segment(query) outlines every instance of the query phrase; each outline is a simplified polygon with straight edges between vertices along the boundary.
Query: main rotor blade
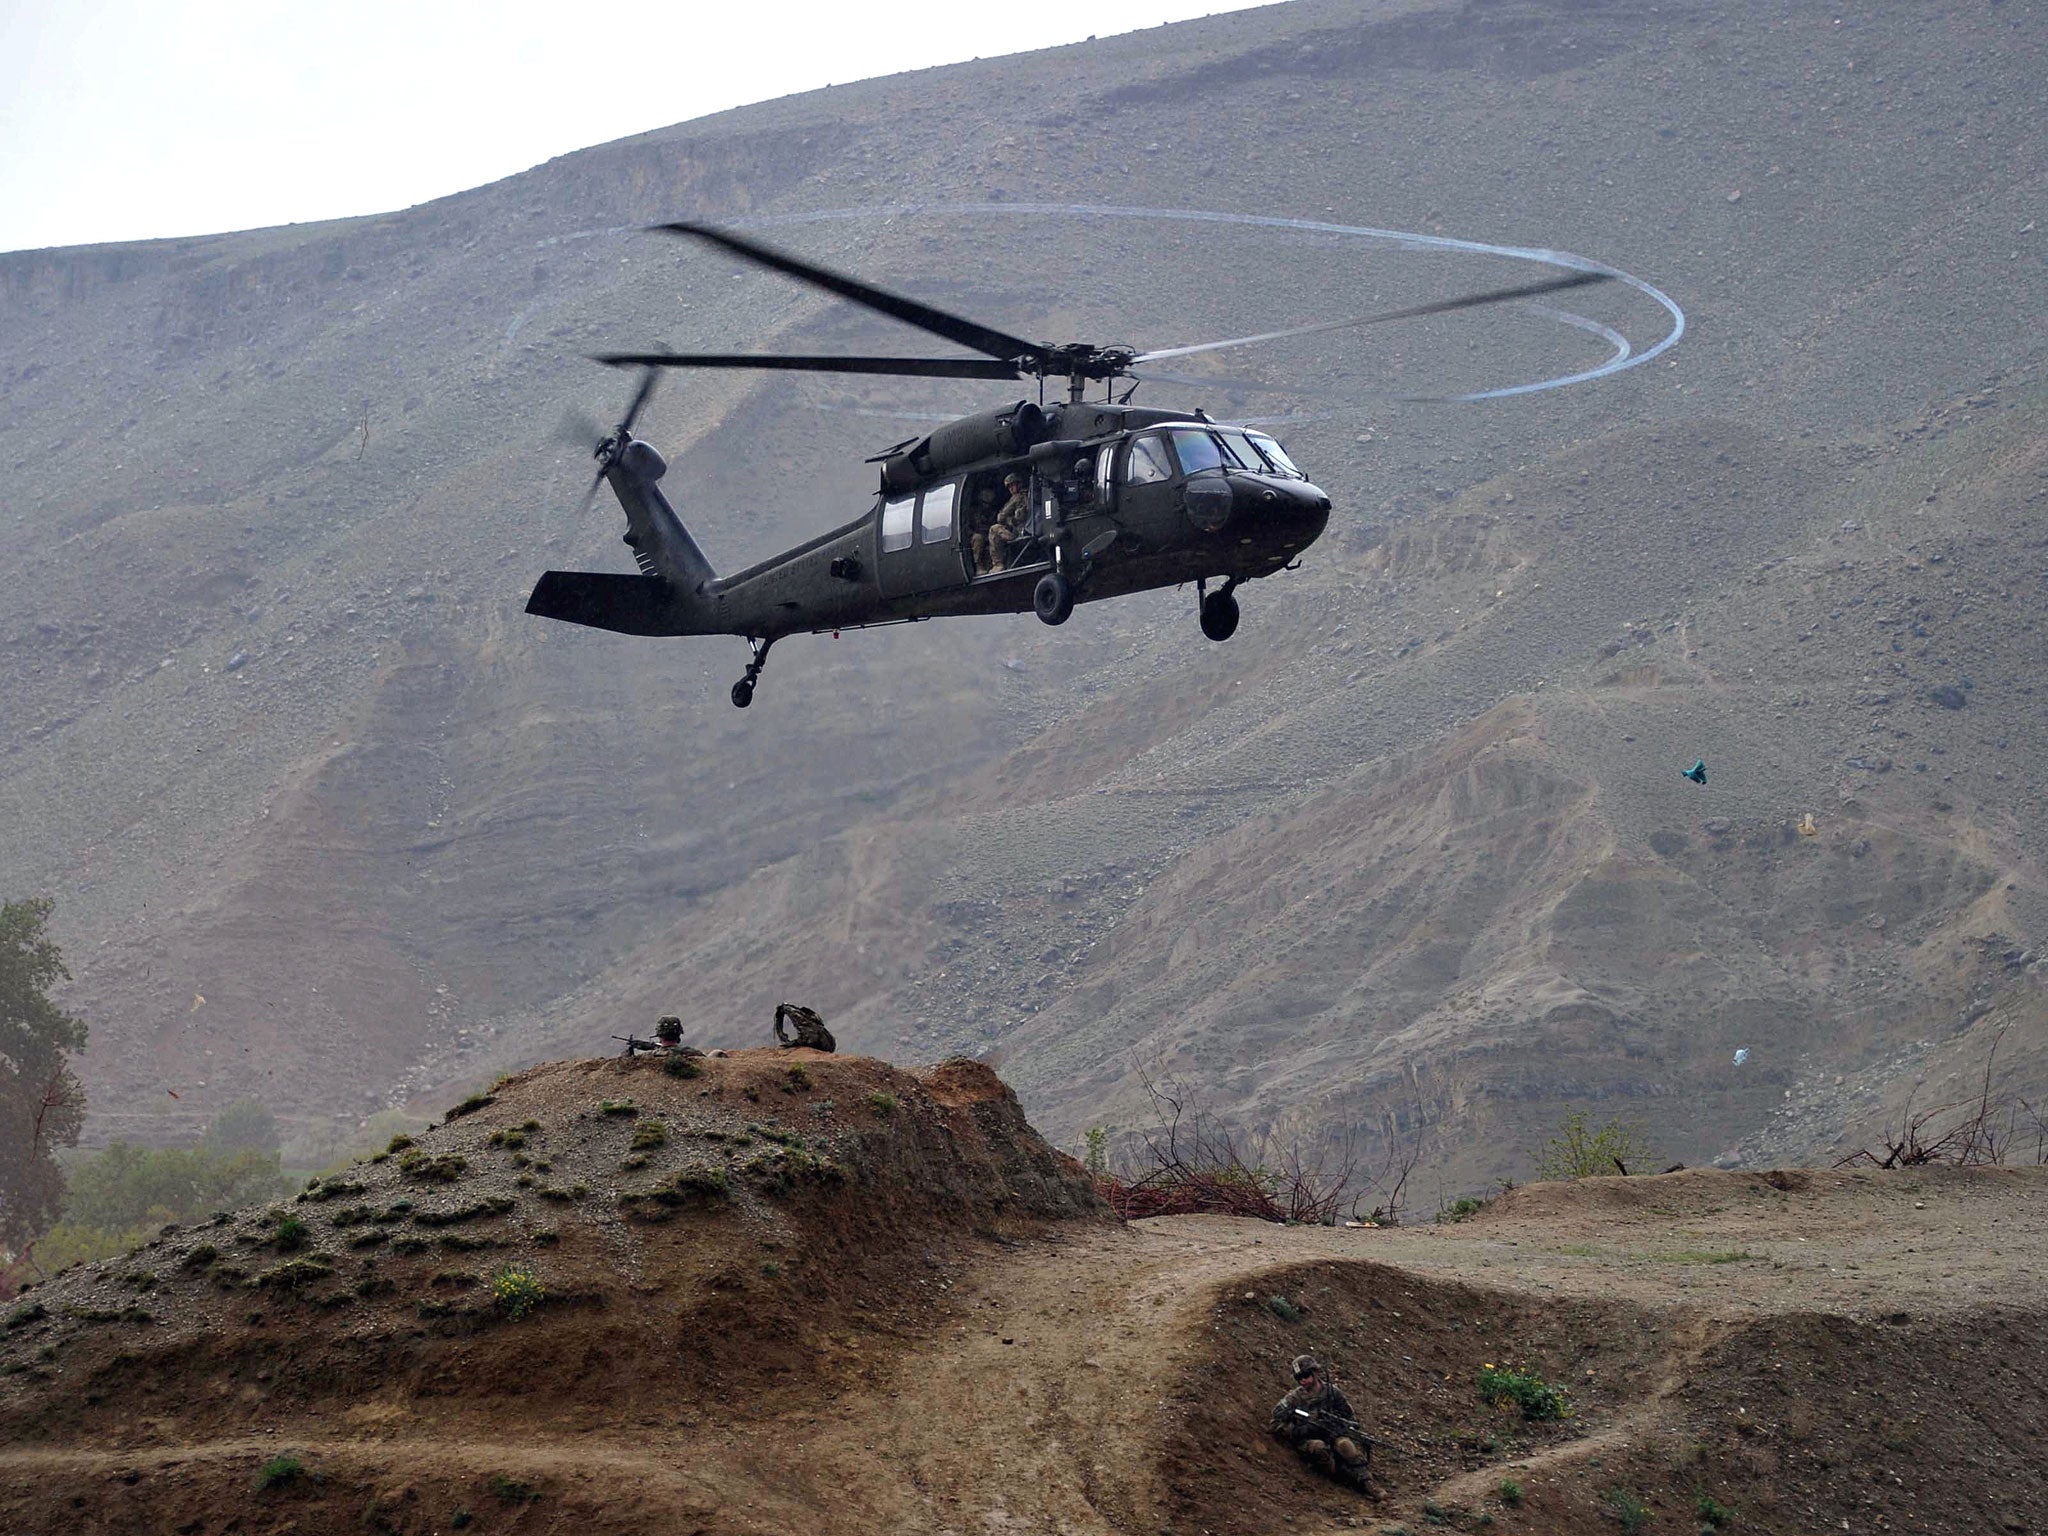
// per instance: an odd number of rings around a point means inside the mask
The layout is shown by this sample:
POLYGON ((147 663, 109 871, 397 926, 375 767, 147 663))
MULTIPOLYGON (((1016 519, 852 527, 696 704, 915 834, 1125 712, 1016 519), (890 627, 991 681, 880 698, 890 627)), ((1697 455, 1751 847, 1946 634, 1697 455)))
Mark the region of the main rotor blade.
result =
POLYGON ((1132 365, 1143 365, 1155 360, 1191 355, 1262 342, 1424 316, 1536 296, 1610 280, 1610 273, 1582 270, 1557 279, 1422 304, 1388 312, 1317 323, 1272 332, 1176 348, 1161 349, 1143 353, 1132 359, 1132 365))
POLYGON ((1303 395, 1314 393, 1298 385, 1276 384, 1232 377, 1206 377, 1157 372, 1148 368, 1142 373, 1130 373, 1123 376, 1140 383, 1157 383, 1229 392, 1261 392, 1303 395))
POLYGON ((744 368, 977 379, 1017 379, 1023 374, 1013 362, 978 358, 942 358, 934 359, 821 355, 632 353, 595 355, 592 360, 612 366, 654 369, 675 367, 744 368))
POLYGON ((991 357, 1006 360, 1047 355, 1046 347, 860 281, 830 269, 810 263, 778 249, 708 225, 682 222, 659 225, 655 228, 699 239, 991 357))

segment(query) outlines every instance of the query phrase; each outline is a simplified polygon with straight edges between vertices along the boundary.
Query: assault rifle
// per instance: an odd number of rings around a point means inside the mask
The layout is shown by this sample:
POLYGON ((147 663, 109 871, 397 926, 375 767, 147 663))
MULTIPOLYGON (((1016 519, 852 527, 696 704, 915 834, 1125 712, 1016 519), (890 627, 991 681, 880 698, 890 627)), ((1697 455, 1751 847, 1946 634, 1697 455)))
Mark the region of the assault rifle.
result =
POLYGON ((613 1035, 612 1039, 625 1042, 628 1048, 620 1054, 630 1058, 640 1051, 660 1051, 666 1049, 662 1042, 643 1039, 629 1035, 624 1037, 613 1035))
POLYGON ((1372 1435, 1354 1420, 1325 1410, 1315 1412, 1297 1408, 1290 1410, 1297 1416, 1309 1421, 1313 1427, 1326 1433, 1332 1439, 1342 1436, 1360 1444, 1369 1457, 1373 1448, 1384 1447, 1400 1453, 1404 1448, 1394 1443, 1372 1435))

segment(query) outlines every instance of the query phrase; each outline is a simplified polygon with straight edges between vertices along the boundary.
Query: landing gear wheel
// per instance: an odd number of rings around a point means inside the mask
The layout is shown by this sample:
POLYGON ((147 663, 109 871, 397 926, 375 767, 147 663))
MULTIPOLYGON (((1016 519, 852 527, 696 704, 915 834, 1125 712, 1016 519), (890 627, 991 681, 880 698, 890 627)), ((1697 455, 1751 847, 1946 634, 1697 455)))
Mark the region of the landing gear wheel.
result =
POLYGON ((768 652, 774 642, 772 638, 765 639, 748 637, 752 658, 741 679, 733 685, 730 696, 734 706, 743 709, 749 707, 753 699, 756 683, 765 665, 768 652))
POLYGON ((1064 623, 1071 613, 1074 605, 1074 591, 1066 577, 1056 572, 1048 572, 1040 578, 1034 590, 1034 608, 1037 615, 1044 623, 1055 626, 1064 623))
POLYGON ((1239 603, 1228 590, 1220 590, 1203 598, 1200 608, 1200 626, 1205 636, 1213 641, 1221 642, 1231 637, 1238 626, 1240 615, 1239 603))

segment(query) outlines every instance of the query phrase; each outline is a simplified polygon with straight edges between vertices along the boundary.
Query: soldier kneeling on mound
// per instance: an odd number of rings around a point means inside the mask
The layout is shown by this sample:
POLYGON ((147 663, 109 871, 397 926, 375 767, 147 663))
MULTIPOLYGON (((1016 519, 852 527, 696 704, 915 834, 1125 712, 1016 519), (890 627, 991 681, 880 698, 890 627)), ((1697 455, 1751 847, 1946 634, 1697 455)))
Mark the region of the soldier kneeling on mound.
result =
POLYGON ((1274 1407, 1270 1424, 1271 1432, 1322 1473, 1350 1485, 1374 1501, 1381 1497, 1369 1481, 1369 1442, 1358 1428, 1351 1405, 1312 1356, 1300 1355, 1291 1364, 1297 1385, 1274 1407))
POLYGON ((779 1046, 783 1048, 807 1047, 829 1053, 835 1051, 836 1043, 821 1017, 814 1011, 803 1006, 782 1003, 777 1005, 773 1027, 779 1046), (785 1018, 794 1028, 794 1038, 786 1037, 784 1031, 785 1018))

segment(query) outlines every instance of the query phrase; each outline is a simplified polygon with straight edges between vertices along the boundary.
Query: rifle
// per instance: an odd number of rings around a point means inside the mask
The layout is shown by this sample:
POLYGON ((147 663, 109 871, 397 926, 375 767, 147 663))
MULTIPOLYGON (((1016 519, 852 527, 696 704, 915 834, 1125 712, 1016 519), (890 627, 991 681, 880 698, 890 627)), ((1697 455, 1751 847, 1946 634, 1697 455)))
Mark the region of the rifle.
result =
POLYGON ((1361 1444, 1369 1453, 1373 1448, 1382 1447, 1399 1452, 1405 1449, 1395 1443, 1372 1435, 1354 1420, 1325 1410, 1314 1412, 1297 1408, 1291 1410, 1295 1415, 1310 1421, 1317 1429, 1327 1425, 1340 1432, 1343 1436, 1361 1444))
POLYGON ((629 1035, 624 1037, 613 1035, 612 1039, 626 1042, 627 1050, 621 1054, 629 1058, 634 1056, 638 1051, 659 1051, 666 1048, 659 1042, 643 1039, 629 1035))

